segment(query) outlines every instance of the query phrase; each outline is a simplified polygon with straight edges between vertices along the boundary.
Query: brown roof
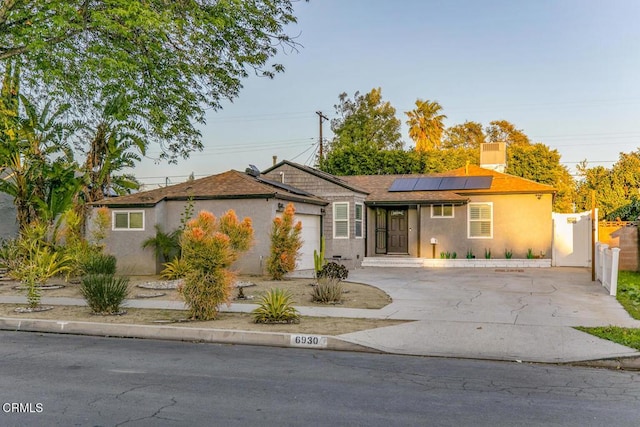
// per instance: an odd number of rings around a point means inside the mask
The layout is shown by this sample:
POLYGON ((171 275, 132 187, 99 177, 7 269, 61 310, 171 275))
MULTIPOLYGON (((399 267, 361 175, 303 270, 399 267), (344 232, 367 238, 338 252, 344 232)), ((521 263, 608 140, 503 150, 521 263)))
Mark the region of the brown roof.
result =
POLYGON ((266 174, 284 165, 288 165, 315 176, 342 187, 358 193, 367 194, 367 190, 358 187, 350 183, 349 176, 337 176, 317 169, 309 166, 303 165, 286 160, 284 160, 261 172, 266 174))
POLYGON ((464 176, 491 176, 493 177, 490 189, 461 190, 454 191, 459 194, 488 194, 521 193, 555 193, 555 188, 549 185, 538 183, 534 181, 512 175, 506 174, 491 170, 482 168, 476 165, 468 165, 468 166, 437 174, 431 176, 453 177, 464 176))
POLYGON ((442 173, 434 174, 388 175, 373 175, 345 176, 341 178, 354 186, 365 189, 369 194, 365 201, 372 203, 422 203, 426 202, 453 203, 463 203, 468 201, 468 195, 479 194, 499 194, 554 193, 555 189, 551 186, 539 183, 526 179, 482 168, 474 164, 467 167, 463 167, 442 173), (472 189, 443 191, 439 190, 425 191, 388 191, 396 179, 403 178, 458 177, 464 176, 492 176, 490 189, 472 189))
POLYGON ((245 173, 232 170, 223 173, 170 186, 114 198, 103 199, 94 203, 98 205, 115 206, 152 206, 163 200, 185 200, 192 196, 196 200, 219 199, 262 198, 273 198, 310 203, 320 205, 327 205, 326 201, 301 190, 264 179, 251 176, 245 173))
POLYGON ((366 199, 367 202, 376 203, 394 202, 413 203, 436 202, 463 203, 469 199, 459 195, 451 191, 424 191, 390 192, 388 190, 394 181, 399 178, 410 178, 427 177, 430 175, 361 175, 357 176, 344 176, 341 178, 355 186, 365 189, 369 194, 366 199))

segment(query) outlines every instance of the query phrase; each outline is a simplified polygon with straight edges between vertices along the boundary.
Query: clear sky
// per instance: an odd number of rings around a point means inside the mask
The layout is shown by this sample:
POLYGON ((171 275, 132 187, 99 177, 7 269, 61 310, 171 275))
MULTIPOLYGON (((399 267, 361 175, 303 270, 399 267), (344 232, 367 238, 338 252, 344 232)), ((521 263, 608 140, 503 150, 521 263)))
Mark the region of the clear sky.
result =
MULTIPOLYGON (((253 76, 246 80, 239 97, 219 111, 209 111, 207 125, 202 128, 204 150, 173 166, 145 159, 133 172, 148 185, 183 182, 191 172, 197 177, 220 173, 230 169, 243 170, 251 163, 262 169, 272 165, 272 156, 313 165, 318 139, 318 117, 314 112, 321 111, 331 120, 340 93, 368 92, 375 87, 382 87, 382 97, 396 108, 398 118, 405 122, 404 112, 412 109, 417 98, 435 100, 443 106, 447 127, 469 120, 488 125, 491 120, 508 120, 534 140, 559 150, 562 162, 572 170, 584 158, 592 165, 611 166, 621 153, 640 149, 640 0, 313 0, 294 3, 298 23, 288 29, 301 45, 299 51, 282 53, 275 59, 285 65, 286 71, 272 80, 253 76)), ((403 123, 402 133, 406 148, 413 146, 403 123)), ((328 121, 324 123, 324 137, 332 138, 328 121)), ((151 147, 149 156, 157 155, 160 149, 151 147)))

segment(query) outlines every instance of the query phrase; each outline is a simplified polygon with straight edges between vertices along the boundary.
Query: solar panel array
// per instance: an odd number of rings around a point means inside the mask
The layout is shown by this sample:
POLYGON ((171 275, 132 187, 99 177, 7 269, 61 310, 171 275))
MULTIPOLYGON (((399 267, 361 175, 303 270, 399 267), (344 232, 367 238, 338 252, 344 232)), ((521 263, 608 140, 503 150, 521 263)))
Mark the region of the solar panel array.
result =
POLYGON ((435 177, 413 178, 399 178, 394 181, 388 191, 393 192, 422 191, 433 191, 464 190, 487 189, 491 187, 493 176, 466 176, 464 177, 435 177))

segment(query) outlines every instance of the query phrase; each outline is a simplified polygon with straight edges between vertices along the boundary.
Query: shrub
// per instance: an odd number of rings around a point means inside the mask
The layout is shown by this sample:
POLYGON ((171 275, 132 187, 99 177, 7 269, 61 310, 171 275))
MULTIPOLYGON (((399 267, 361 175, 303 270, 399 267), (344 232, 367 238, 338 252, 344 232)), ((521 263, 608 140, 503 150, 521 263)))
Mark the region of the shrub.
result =
POLYGON ((512 250, 505 249, 505 257, 506 259, 510 259, 512 258, 513 254, 512 250))
POLYGON ((533 259, 534 257, 534 256, 532 248, 528 248, 527 254, 526 257, 528 259, 533 259))
POLYGON ((474 259, 475 257, 475 255, 474 255, 472 250, 470 249, 468 249, 466 255, 466 259, 474 259))
POLYGON ((270 237, 271 241, 270 254, 267 263, 267 271, 274 280, 282 280, 284 275, 294 270, 299 256, 299 251, 302 246, 301 234, 302 226, 300 221, 294 224, 295 206, 290 202, 286 207, 281 218, 279 217, 274 218, 270 237))
POLYGON ((171 261, 163 264, 165 268, 162 270, 161 275, 164 279, 173 280, 180 279, 185 277, 188 271, 188 266, 185 260, 180 257, 176 257, 171 261))
POLYGON ((258 308, 252 311, 253 318, 255 323, 298 323, 300 316, 298 312, 292 304, 290 293, 278 288, 273 288, 261 297, 258 308))
POLYGON ((340 303, 342 299, 343 289, 341 282, 337 279, 331 278, 320 278, 313 287, 312 294, 312 301, 326 304, 331 303, 340 303))
POLYGON ((111 275, 115 275, 117 261, 115 256, 109 254, 105 254, 97 252, 91 252, 83 259, 79 260, 79 267, 82 275, 95 275, 100 274, 111 275))
POLYGON ((117 314, 121 312, 121 306, 128 295, 128 289, 129 279, 126 277, 119 277, 109 274, 91 274, 82 278, 80 289, 82 295, 93 312, 99 314, 117 314))
POLYGON ((241 223, 233 210, 229 210, 218 220, 212 213, 205 211, 201 211, 198 216, 187 223, 181 239, 182 253, 182 259, 189 267, 182 286, 178 289, 189 308, 191 319, 210 320, 217 318, 219 304, 229 303, 233 287, 234 275, 227 269, 238 259, 239 255, 250 248, 253 238, 253 231, 250 218, 245 218, 241 223))
POLYGON ((490 249, 485 248, 485 259, 491 259, 492 254, 490 249))
POLYGON ((348 269, 344 266, 334 262, 331 262, 324 265, 319 274, 317 278, 327 278, 332 279, 343 280, 347 279, 348 275, 348 269))

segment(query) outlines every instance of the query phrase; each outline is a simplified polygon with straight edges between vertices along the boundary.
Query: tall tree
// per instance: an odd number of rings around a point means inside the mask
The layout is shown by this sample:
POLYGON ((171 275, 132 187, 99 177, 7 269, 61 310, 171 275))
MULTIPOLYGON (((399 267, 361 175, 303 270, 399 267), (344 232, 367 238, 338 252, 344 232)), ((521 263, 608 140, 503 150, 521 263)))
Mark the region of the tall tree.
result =
POLYGON ((487 141, 490 142, 505 142, 507 146, 528 145, 531 143, 529 138, 523 131, 518 129, 511 123, 505 120, 499 120, 495 121, 492 121, 486 129, 487 141))
POLYGON ((84 114, 96 99, 122 92, 127 93, 135 107, 137 116, 149 130, 147 143, 158 143, 163 151, 162 157, 172 161, 202 147, 200 133, 196 127, 205 122, 205 109, 219 109, 222 100, 236 98, 242 86, 242 80, 252 71, 261 76, 272 77, 285 68, 279 63, 268 64, 281 47, 296 48, 296 42, 284 31, 287 25, 295 22, 292 0, 213 1, 209 0, 172 1, 158 0, 74 0, 25 1, 5 0, 0 3, 0 63, 7 70, 7 60, 23 65, 22 86, 28 92, 46 94, 49 99, 63 99, 71 101, 77 114, 84 114))
POLYGON ((575 183, 573 178, 566 167, 560 163, 560 155, 557 150, 553 150, 544 144, 540 143, 529 145, 510 145, 507 152, 508 156, 506 173, 528 179, 555 187, 557 191, 553 204, 553 208, 555 212, 573 212, 573 206, 575 183))
POLYGON ((443 107, 436 101, 423 100, 419 99, 415 101, 416 109, 404 113, 408 118, 406 124, 409 125, 409 136, 416 142, 416 151, 425 151, 431 149, 440 149, 442 138, 444 131, 444 120, 448 117, 442 113, 443 107))
POLYGON ((379 167, 377 159, 378 153, 382 150, 401 150, 403 145, 400 132, 401 122, 395 117, 396 109, 388 102, 383 101, 380 88, 374 88, 369 93, 362 95, 357 91, 352 101, 345 92, 339 96, 339 103, 335 107, 338 117, 331 120, 331 128, 335 136, 330 144, 326 158, 322 165, 323 170, 340 175, 367 174, 375 174, 379 167))
POLYGON ((446 149, 455 148, 473 149, 479 151, 480 145, 486 141, 486 136, 480 123, 472 121, 467 121, 462 124, 455 125, 447 128, 444 133, 442 144, 442 148, 446 149))

